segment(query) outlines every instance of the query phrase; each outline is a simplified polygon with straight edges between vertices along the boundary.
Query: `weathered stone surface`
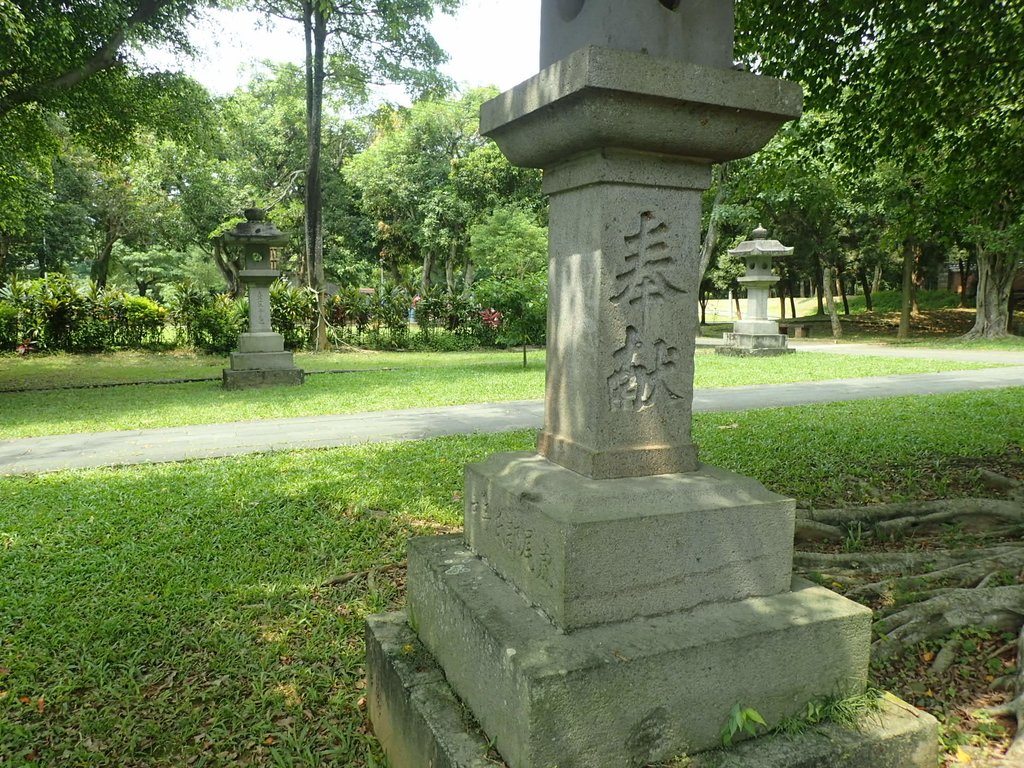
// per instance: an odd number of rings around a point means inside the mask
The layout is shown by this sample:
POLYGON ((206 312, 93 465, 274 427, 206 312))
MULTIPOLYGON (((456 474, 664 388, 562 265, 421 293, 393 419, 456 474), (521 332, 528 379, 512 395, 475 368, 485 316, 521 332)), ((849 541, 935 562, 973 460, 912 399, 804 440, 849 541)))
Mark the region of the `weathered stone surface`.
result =
POLYGON ((699 607, 690 611, 587 628, 567 633, 558 630, 482 560, 465 548, 457 536, 412 539, 409 549, 409 616, 422 642, 445 671, 449 684, 473 713, 511 768, 636 766, 714 747, 731 707, 738 702, 755 708, 771 722, 796 712, 813 697, 863 689, 867 668, 871 611, 807 582, 782 595, 699 607))
POLYGON ((230 366, 233 371, 254 370, 286 370, 295 368, 292 352, 234 352, 230 354, 230 366))
POLYGON ((273 331, 269 332, 254 332, 244 333, 239 337, 238 352, 245 353, 279 353, 284 352, 284 337, 277 333, 273 331))
POLYGON ((696 290, 700 235, 700 195, 710 178, 706 167, 683 161, 645 164, 629 153, 598 152, 583 156, 550 175, 546 182, 550 200, 548 347, 544 429, 537 448, 548 459, 589 477, 606 478, 693 471, 698 464, 690 433, 693 368, 692 348, 697 330, 696 290), (691 188, 673 188, 671 184, 690 184, 691 188))
POLYGON ((787 346, 788 341, 787 336, 779 334, 763 334, 737 333, 723 333, 724 345, 717 347, 716 351, 720 354, 730 356, 774 356, 790 354, 795 351, 787 346))
MULTIPOLYGON (((368 699, 370 715, 377 734, 384 744, 391 768, 500 768, 508 764, 481 757, 489 747, 477 728, 466 720, 465 708, 445 682, 443 673, 406 623, 404 612, 373 617, 368 621, 367 642, 368 699)), ((768 736, 737 744, 729 750, 715 750, 693 755, 681 765, 691 768, 933 768, 937 763, 937 724, 934 718, 888 695, 880 712, 863 720, 855 730, 831 725, 816 726, 796 736, 768 736)), ((624 768, 621 762, 594 762, 588 768, 624 768)))
POLYGON ((673 612, 703 604, 776 594, 790 589, 795 502, 766 490, 758 481, 705 465, 698 472, 614 480, 592 480, 530 453, 494 454, 483 462, 466 467, 465 528, 467 543, 557 624, 565 629, 673 612))
POLYGON ((385 746, 390 768, 494 768, 495 762, 488 758, 489 746, 481 731, 471 727, 470 718, 445 681, 443 673, 407 625, 404 612, 368 617, 366 637, 368 681, 367 694, 368 712, 377 736, 385 746))
POLYGON ((616 0, 543 0, 541 15, 540 65, 542 69, 582 47, 593 45, 632 51, 653 56, 726 68, 733 66, 733 3, 714 0, 692 0, 686 3, 665 3, 658 0, 630 0, 629 4, 616 0))
POLYGON ((304 380, 304 371, 293 367, 288 369, 271 370, 263 369, 251 370, 243 369, 239 370, 223 369, 223 385, 225 389, 239 389, 263 387, 301 385, 304 380))
MULTIPOLYGON (((801 115, 803 97, 798 85, 771 78, 609 48, 589 47, 579 49, 523 83, 484 104, 481 109, 481 133, 494 139, 512 164, 548 169, 582 152, 615 148, 653 153, 711 163, 747 156, 764 146, 781 124, 801 115)), ((661 158, 651 158, 651 165, 657 166, 661 158)))

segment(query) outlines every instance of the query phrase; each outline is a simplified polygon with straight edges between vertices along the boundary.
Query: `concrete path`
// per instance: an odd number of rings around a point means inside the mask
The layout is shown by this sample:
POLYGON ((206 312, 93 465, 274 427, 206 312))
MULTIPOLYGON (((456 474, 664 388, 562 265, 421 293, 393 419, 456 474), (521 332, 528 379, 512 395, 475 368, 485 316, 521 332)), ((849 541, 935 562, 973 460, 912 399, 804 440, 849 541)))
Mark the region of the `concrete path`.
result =
MULTIPOLYGON (((0 441, 0 475, 35 473, 64 469, 198 459, 274 450, 341 446, 372 442, 412 440, 454 434, 496 432, 541 427, 543 419, 543 402, 539 400, 330 416, 293 418, 160 429, 90 433, 0 441)), ((910 395, 947 393, 1024 385, 1024 359, 1021 366, 970 371, 904 375, 798 383, 697 390, 694 399, 694 411, 731 411, 910 395)), ((823 344, 836 353, 839 347, 823 344)))

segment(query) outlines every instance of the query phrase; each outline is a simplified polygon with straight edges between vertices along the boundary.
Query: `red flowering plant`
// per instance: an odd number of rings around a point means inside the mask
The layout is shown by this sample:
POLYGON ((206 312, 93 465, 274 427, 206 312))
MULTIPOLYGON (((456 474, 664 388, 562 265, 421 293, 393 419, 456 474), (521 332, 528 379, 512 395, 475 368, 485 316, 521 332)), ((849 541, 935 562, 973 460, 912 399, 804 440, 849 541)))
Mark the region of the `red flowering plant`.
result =
POLYGON ((480 311, 480 318, 484 324, 493 329, 499 328, 501 324, 503 316, 501 312, 492 308, 488 308, 480 311))

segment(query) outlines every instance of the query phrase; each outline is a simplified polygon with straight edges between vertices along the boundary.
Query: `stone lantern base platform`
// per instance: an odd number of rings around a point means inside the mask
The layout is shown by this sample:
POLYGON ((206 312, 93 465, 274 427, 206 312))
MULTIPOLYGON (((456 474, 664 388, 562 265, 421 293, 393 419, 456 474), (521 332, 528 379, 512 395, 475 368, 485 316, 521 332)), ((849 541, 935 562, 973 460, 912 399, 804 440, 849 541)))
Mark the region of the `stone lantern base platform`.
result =
POLYGON ((243 333, 239 341, 239 350, 230 354, 230 367, 223 370, 223 385, 225 389, 239 389, 275 386, 300 385, 304 383, 304 370, 295 367, 293 353, 285 350, 283 337, 275 332, 243 333))
MULTIPOLYGON (((368 709, 377 737, 384 743, 391 768, 500 768, 507 766, 446 679, 443 671, 409 626, 405 611, 369 617, 367 633, 368 709)), ((935 718, 886 693, 880 711, 864 719, 855 730, 829 724, 810 727, 797 735, 770 735, 739 743, 728 749, 717 748, 691 755, 678 764, 687 768, 930 768, 937 763, 938 726, 935 718)), ((566 768, 643 768, 645 763, 612 758, 557 764, 566 768)), ((652 713, 649 723, 629 736, 637 743, 658 738, 658 716, 652 713)), ((646 694, 630 686, 612 692, 616 699, 632 699, 646 694)), ((661 682, 666 687, 685 689, 692 685, 686 676, 661 682)), ((705 703, 700 701, 692 714, 697 719, 707 716, 705 703)), ((763 677, 785 676, 785 669, 764 669, 763 677)), ((519 714, 509 709, 504 715, 510 723, 519 714)), ((535 762, 530 768, 549 768, 548 762, 535 762)), ((727 666, 723 674, 731 678, 739 675, 727 666)), ((615 736, 621 736, 621 728, 613 724, 615 736)), ((573 738, 575 732, 567 731, 564 738, 573 738)), ((683 756, 677 751, 669 759, 683 756)))
POLYGON ((796 351, 787 346, 787 336, 779 333, 769 334, 723 333, 724 344, 716 348, 719 354, 731 356, 776 356, 790 354, 796 351))
POLYGON ((243 370, 223 369, 222 387, 232 390, 263 387, 300 385, 304 383, 305 374, 303 370, 294 367, 289 369, 259 369, 243 370))

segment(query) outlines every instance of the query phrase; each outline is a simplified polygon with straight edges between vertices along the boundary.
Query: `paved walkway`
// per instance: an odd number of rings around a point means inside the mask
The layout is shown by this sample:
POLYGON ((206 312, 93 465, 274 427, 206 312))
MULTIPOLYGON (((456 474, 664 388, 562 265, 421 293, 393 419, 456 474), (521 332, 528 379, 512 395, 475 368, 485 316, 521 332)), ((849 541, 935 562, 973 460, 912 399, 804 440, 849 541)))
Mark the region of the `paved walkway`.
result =
MULTIPOLYGON (((273 450, 334 447, 371 442, 401 441, 456 434, 493 432, 540 428, 543 420, 543 402, 538 400, 329 416, 280 419, 158 429, 79 434, 0 441, 0 475, 43 472, 63 469, 209 458, 273 450)), ((998 362, 1014 367, 951 372, 697 390, 694 397, 694 411, 730 411, 899 396, 948 393, 1024 385, 1024 354, 843 345, 799 342, 798 348, 840 354, 867 354, 998 362)))

